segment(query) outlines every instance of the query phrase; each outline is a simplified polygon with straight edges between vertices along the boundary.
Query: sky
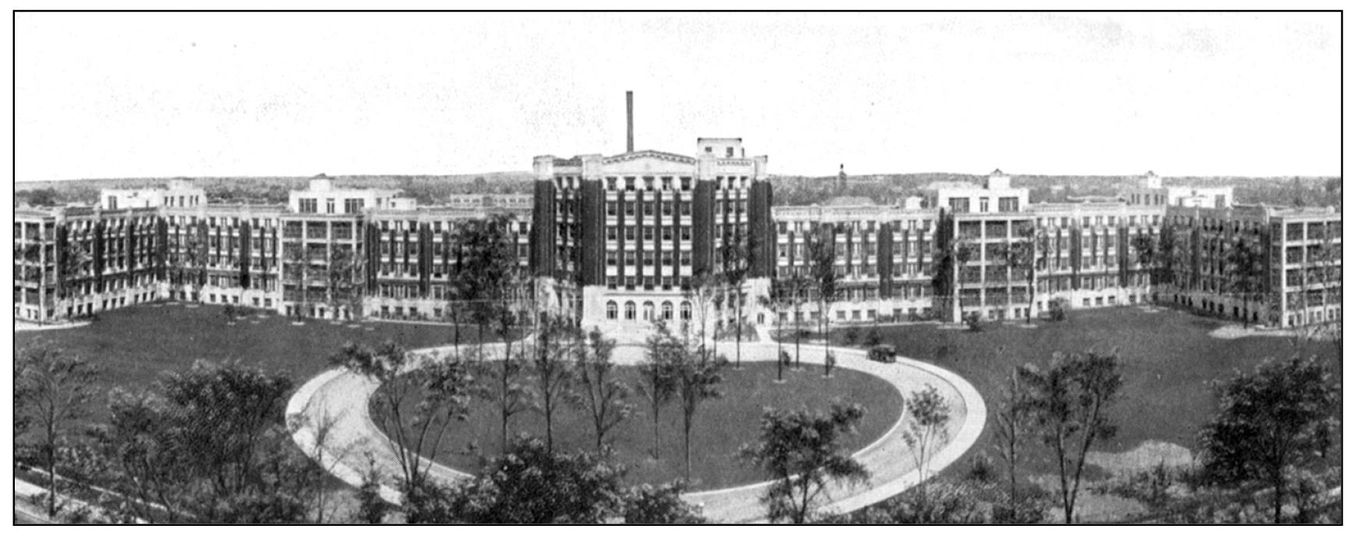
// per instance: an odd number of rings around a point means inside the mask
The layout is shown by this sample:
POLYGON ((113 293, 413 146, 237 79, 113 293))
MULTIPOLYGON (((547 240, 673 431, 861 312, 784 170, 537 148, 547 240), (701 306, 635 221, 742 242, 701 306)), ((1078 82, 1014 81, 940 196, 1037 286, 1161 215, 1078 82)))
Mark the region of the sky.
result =
POLYGON ((956 13, 792 14, 146 13, 18 13, 15 28, 15 180, 129 177, 447 174, 530 170, 533 155, 617 154, 625 151, 625 90, 636 92, 636 148, 694 154, 696 137, 742 137, 748 155, 768 155, 772 174, 832 175, 843 165, 849 174, 926 172, 1121 175, 1339 175, 1341 166, 1339 13, 956 13))

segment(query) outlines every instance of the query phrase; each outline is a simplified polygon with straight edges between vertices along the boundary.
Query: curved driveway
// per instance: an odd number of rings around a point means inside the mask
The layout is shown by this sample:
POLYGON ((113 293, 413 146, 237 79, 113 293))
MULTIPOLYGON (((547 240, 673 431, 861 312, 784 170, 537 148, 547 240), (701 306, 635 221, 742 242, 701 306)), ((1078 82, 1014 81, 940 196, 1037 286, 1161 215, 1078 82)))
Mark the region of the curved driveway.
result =
MULTIPOLYGON (((387 476, 401 473, 385 439, 368 414, 368 399, 378 386, 372 381, 340 369, 324 372, 303 385, 290 400, 287 409, 288 422, 294 426, 293 440, 337 477, 354 486, 362 485, 363 475, 372 468, 387 476), (326 438, 318 449, 317 436, 326 438)), ((986 410, 978 392, 969 383, 948 370, 905 358, 892 365, 870 361, 863 350, 832 347, 840 367, 879 376, 895 386, 904 397, 930 383, 940 390, 951 410, 947 441, 929 458, 925 476, 935 473, 960 458, 979 437, 986 421, 986 410)), ((904 414, 883 437, 853 454, 872 474, 867 484, 853 487, 833 486, 828 491, 829 502, 821 511, 849 512, 880 502, 917 484, 920 474, 902 434, 909 423, 904 414)), ((703 507, 703 515, 720 523, 764 522, 765 508, 758 502, 767 482, 745 486, 684 494, 685 499, 703 507)), ((756 361, 775 360, 776 343, 744 343, 741 358, 756 361)), ((637 364, 644 357, 644 349, 637 346, 618 346, 613 357, 619 365, 637 364)), ((470 477, 466 473, 435 463, 430 472, 437 479, 452 480, 470 477)), ((400 502, 400 492, 383 485, 382 496, 391 502, 400 502)), ((733 356, 734 343, 718 343, 718 351, 733 356)), ((450 353, 452 346, 423 350, 419 353, 450 353)), ((502 354, 502 346, 487 344, 488 355, 502 354)))

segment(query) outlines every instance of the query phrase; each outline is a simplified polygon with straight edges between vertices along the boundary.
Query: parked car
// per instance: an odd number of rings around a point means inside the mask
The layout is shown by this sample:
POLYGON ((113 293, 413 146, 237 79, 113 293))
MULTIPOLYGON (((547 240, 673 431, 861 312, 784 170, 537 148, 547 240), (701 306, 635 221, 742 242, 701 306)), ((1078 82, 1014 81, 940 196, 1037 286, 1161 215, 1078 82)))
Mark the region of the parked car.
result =
POLYGON ((896 350, 894 346, 887 344, 880 344, 871 348, 868 353, 868 358, 871 360, 886 363, 895 363, 897 358, 896 354, 896 350))

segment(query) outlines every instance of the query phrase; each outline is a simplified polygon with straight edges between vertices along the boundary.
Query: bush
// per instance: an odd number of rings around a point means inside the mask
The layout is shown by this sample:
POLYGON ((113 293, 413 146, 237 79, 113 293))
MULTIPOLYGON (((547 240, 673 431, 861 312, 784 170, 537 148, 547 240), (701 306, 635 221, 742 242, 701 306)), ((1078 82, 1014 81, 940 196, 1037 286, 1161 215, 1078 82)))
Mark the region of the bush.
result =
POLYGON ((856 345, 860 335, 860 329, 856 326, 851 326, 843 333, 843 343, 850 346, 856 345))
POLYGON ((873 347, 880 345, 882 341, 882 337, 877 327, 875 326, 869 329, 863 341, 864 346, 873 347))
POLYGON ((965 322, 969 330, 973 332, 978 332, 983 331, 984 327, 982 321, 980 313, 975 311, 964 317, 965 322))
POLYGON ((1066 315, 1067 303, 1065 299, 1059 298, 1052 303, 1049 313, 1049 320, 1058 322, 1066 320, 1067 314, 1066 315))

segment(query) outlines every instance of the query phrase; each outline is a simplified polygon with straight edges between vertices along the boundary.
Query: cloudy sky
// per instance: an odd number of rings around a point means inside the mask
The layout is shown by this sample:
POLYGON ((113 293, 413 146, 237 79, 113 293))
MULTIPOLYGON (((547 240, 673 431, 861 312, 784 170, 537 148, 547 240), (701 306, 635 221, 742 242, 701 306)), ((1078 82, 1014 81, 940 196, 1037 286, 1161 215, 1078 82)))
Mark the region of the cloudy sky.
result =
POLYGON ((842 162, 850 174, 939 171, 983 174, 997 167, 1011 173, 1211 175, 1338 175, 1341 149, 1339 15, 1334 14, 495 14, 21 13, 16 22, 16 180, 110 177, 352 174, 443 174, 530 169, 533 155, 616 154, 625 148, 624 90, 636 91, 638 147, 690 154, 698 136, 743 136, 749 154, 768 154, 773 174, 833 175, 842 162))

